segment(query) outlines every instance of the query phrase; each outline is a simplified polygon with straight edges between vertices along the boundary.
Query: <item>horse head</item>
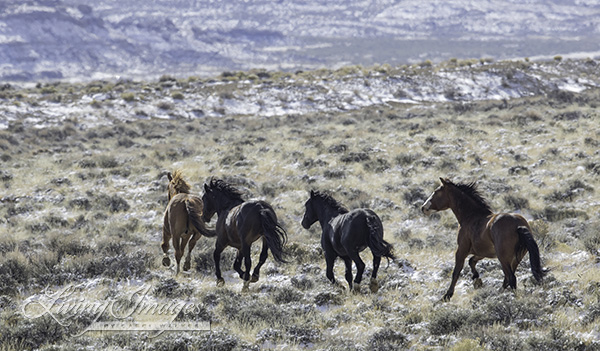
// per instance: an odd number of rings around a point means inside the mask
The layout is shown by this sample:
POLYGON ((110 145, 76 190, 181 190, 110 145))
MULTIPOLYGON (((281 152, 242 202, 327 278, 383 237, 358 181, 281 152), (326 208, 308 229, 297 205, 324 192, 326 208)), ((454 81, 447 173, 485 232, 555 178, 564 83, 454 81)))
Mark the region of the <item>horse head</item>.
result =
POLYGON ((302 223, 303 228, 308 229, 318 220, 318 218, 314 208, 314 202, 315 194, 314 190, 310 190, 310 198, 306 201, 305 206, 305 213, 302 220, 301 225, 302 223))
POLYGON ((440 178, 441 184, 429 197, 424 203, 421 207, 421 211, 426 215, 429 215, 435 212, 442 211, 450 208, 450 199, 448 191, 449 187, 452 183, 449 179, 440 178))

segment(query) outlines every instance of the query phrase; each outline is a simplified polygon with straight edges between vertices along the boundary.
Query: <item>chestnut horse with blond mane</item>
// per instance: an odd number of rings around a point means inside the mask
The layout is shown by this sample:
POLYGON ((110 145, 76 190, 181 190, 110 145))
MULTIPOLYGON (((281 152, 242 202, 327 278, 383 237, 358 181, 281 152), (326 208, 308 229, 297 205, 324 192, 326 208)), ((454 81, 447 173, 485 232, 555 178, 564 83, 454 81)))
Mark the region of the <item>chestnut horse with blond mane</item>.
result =
POLYGON ((168 255, 169 245, 170 238, 172 238, 176 262, 176 275, 180 270, 180 261, 182 257, 186 246, 189 242, 188 254, 186 257, 183 270, 188 271, 191 265, 191 252, 200 236, 212 237, 216 237, 216 232, 207 228, 202 218, 203 210, 203 203, 201 198, 190 194, 190 185, 183 179, 181 171, 177 170, 172 173, 167 173, 168 181, 168 196, 169 202, 164 214, 163 237, 161 245, 164 255, 162 262, 164 266, 170 267, 171 261, 168 255))

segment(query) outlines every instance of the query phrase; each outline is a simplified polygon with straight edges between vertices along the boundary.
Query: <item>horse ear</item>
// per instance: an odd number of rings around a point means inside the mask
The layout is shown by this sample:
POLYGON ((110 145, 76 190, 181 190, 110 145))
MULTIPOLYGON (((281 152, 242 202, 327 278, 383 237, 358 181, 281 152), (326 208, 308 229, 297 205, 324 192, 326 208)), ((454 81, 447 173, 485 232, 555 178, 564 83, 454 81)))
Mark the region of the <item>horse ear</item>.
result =
POLYGON ((443 185, 446 185, 450 183, 450 180, 447 178, 441 178, 440 176, 440 180, 443 185))
POLYGON ((207 184, 204 184, 204 186, 205 192, 209 192, 210 190, 207 184))
POLYGON ((172 181, 173 177, 172 179, 172 176, 171 172, 168 172, 167 175, 169 181, 172 181))

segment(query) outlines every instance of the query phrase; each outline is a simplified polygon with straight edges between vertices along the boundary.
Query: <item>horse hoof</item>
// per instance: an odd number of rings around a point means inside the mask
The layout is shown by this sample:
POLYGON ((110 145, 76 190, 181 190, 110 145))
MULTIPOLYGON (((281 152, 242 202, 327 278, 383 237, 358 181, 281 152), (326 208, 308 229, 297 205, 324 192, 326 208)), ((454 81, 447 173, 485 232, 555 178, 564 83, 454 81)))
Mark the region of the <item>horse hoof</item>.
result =
POLYGON ((379 285, 377 281, 375 280, 371 280, 369 286, 371 292, 373 293, 377 293, 379 289, 379 285))
POLYGON ((253 283, 258 282, 259 278, 259 276, 257 275, 252 275, 250 282, 253 283))
POLYGON ((169 257, 168 256, 164 256, 162 260, 162 265, 166 267, 169 267, 171 265, 171 261, 169 257))
POLYGON ((352 287, 352 292, 355 293, 360 293, 360 284, 356 283, 354 283, 354 285, 352 287))
POLYGON ((184 272, 185 271, 188 271, 190 269, 191 265, 190 263, 186 262, 183 267, 184 272))
POLYGON ((225 283, 224 279, 222 278, 218 278, 217 281, 216 285, 219 287, 224 285, 225 283))
POLYGON ((474 280, 473 283, 474 288, 477 289, 481 288, 483 285, 481 278, 478 278, 474 280))
POLYGON ((242 289, 242 293, 245 293, 249 292, 249 281, 244 281, 242 289))
POLYGON ((442 302, 446 302, 450 301, 450 300, 452 296, 453 295, 445 294, 442 299, 442 302))

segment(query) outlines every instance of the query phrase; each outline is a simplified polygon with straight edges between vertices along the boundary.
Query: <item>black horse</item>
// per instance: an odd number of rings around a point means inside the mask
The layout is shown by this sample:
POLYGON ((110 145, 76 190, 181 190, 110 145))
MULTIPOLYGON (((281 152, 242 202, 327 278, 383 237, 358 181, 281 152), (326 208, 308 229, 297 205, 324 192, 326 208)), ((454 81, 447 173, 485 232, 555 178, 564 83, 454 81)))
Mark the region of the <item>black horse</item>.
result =
POLYGON ((353 288, 352 277, 352 260, 356 264, 357 271, 354 283, 354 291, 359 290, 365 265, 358 254, 368 246, 373 254, 373 270, 370 283, 371 292, 377 292, 379 288, 376 278, 380 263, 381 257, 394 258, 392 245, 383 240, 383 226, 379 217, 372 210, 363 208, 349 211, 329 195, 319 192, 311 191, 309 200, 305 204, 305 213, 301 225, 307 230, 318 220, 322 228, 321 244, 325 254, 326 264, 326 276, 332 283, 336 283, 333 271, 334 260, 339 256, 344 260, 346 270, 345 277, 351 290, 353 288))
POLYGON ((211 179, 208 184, 204 185, 205 192, 202 198, 203 202, 203 220, 208 223, 216 212, 217 220, 216 227, 217 237, 214 258, 217 281, 217 285, 224 285, 224 280, 221 275, 220 264, 220 256, 223 250, 228 246, 236 248, 238 252, 233 268, 244 281, 243 291, 247 291, 249 283, 258 281, 260 269, 265 262, 270 248, 275 260, 279 262, 287 262, 284 258, 285 254, 283 246, 287 240, 287 233, 278 223, 277 217, 272 206, 263 201, 243 201, 241 192, 221 179, 211 179), (250 277, 251 261, 251 244, 262 237, 263 243, 259 261, 250 277), (245 272, 240 268, 243 257, 245 265, 245 272))

